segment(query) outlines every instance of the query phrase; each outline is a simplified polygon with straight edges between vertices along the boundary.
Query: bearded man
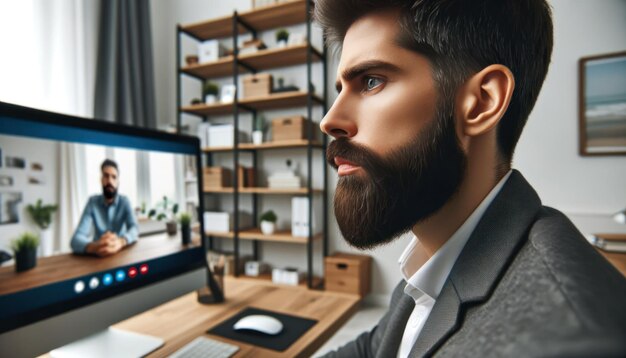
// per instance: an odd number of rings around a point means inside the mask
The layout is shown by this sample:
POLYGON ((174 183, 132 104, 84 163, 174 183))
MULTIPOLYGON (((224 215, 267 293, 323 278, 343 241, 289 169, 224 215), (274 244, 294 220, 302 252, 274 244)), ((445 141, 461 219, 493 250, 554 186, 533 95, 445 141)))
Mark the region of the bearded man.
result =
POLYGON ((112 255, 120 251, 126 246, 135 242, 138 235, 138 225, 131 204, 127 197, 118 194, 119 180, 119 173, 117 164, 113 160, 106 159, 101 165, 101 181, 103 193, 99 195, 95 195, 90 197, 84 210, 77 228, 71 240, 71 247, 73 252, 79 254, 90 254, 102 257, 112 255))
POLYGON ((369 249, 389 242, 410 231, 414 236, 399 259, 403 279, 392 294, 390 308, 375 328, 328 356, 348 357, 487 356, 613 356, 626 354, 626 279, 593 249, 560 211, 543 206, 536 192, 518 171, 511 169, 514 149, 548 72, 553 42, 551 11, 545 0, 370 0, 316 0, 315 16, 329 40, 341 50, 336 86, 339 95, 320 125, 323 132, 334 137, 327 150, 328 163, 337 169, 339 177, 334 200, 335 215, 343 236, 353 247, 369 249))

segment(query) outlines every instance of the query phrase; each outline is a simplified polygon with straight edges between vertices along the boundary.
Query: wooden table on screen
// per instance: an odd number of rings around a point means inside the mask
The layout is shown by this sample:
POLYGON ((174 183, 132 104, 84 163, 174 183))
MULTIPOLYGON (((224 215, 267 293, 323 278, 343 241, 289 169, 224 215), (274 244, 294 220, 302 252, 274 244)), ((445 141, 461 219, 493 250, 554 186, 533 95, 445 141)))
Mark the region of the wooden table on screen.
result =
POLYGON ((198 336, 204 336, 238 346, 240 350, 233 357, 309 357, 343 325, 357 310, 360 297, 355 295, 312 290, 301 287, 280 286, 267 282, 242 278, 237 279, 227 276, 225 280, 225 288, 226 302, 209 306, 197 303, 195 292, 180 297, 115 325, 116 328, 162 338, 166 343, 147 357, 163 357, 171 354, 198 336), (205 333, 206 331, 247 307, 253 307, 316 320, 319 321, 285 351, 279 352, 205 333))
POLYGON ((87 275, 92 273, 141 262, 182 251, 200 245, 198 236, 190 245, 183 246, 179 231, 178 235, 169 236, 165 233, 140 237, 136 243, 109 257, 99 257, 88 255, 63 254, 46 257, 38 258, 36 267, 27 271, 16 273, 13 265, 0 267, 0 295, 8 294, 35 287, 87 275))

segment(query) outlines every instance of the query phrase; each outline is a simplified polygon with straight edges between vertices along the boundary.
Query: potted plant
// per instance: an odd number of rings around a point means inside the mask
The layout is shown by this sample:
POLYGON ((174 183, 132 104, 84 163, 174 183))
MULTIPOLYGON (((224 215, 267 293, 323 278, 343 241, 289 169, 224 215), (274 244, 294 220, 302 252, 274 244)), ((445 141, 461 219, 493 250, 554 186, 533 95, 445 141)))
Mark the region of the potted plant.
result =
POLYGON ((191 243, 191 215, 187 213, 181 213, 181 214, 179 218, 180 225, 181 223, 182 243, 183 245, 187 245, 191 243))
POLYGON ((26 232, 11 242, 11 246, 14 253, 16 263, 15 264, 15 268, 16 272, 26 271, 35 267, 37 258, 36 252, 39 244, 39 237, 32 233, 26 232))
POLYGON ((282 28, 284 29, 280 29, 276 32, 276 36, 277 46, 280 48, 286 47, 289 36, 289 32, 286 29, 282 28))
POLYGON ((198 105, 202 104, 202 103, 201 99, 197 98, 193 98, 190 102, 191 105, 198 105))
POLYGON ((44 205, 41 199, 38 199, 35 205, 28 205, 27 210, 34 222, 36 223, 40 230, 41 244, 42 250, 41 254, 44 256, 51 256, 53 253, 53 246, 54 246, 52 234, 50 227, 52 220, 52 214, 58 209, 58 205, 44 205))
POLYGON ((154 218, 159 221, 167 220, 166 224, 166 228, 168 235, 173 236, 177 234, 177 228, 176 215, 178 211, 178 204, 172 201, 168 200, 167 196, 164 196, 162 202, 158 203, 154 209, 150 210, 148 216, 150 219, 154 218))
POLYGON ((276 228, 276 225, 277 217, 273 210, 271 210, 264 212, 261 216, 260 221, 261 229, 262 233, 266 235, 270 235, 274 233, 276 228))
POLYGON ((215 83, 208 81, 204 84, 204 90, 205 104, 212 104, 217 102, 217 98, 219 91, 219 86, 215 83))
POLYGON ((257 115, 254 120, 254 123, 252 135, 253 142, 256 146, 262 144, 263 140, 263 134, 265 130, 266 125, 265 124, 265 120, 264 116, 260 115, 257 115))

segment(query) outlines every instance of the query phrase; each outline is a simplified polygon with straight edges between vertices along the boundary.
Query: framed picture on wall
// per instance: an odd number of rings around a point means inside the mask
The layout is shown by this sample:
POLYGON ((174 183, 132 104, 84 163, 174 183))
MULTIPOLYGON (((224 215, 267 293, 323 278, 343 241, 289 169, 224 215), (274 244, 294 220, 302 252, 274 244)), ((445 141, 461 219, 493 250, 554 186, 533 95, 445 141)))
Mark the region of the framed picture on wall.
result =
POLYGON ((579 151, 582 156, 603 155, 626 155, 626 52, 616 53, 587 57, 579 59, 579 151))

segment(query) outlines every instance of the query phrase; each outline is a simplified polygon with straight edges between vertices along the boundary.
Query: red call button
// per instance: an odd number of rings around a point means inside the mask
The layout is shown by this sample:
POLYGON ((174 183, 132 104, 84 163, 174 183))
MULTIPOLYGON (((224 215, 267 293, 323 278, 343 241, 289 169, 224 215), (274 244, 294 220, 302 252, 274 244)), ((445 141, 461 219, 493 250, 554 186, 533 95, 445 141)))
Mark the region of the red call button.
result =
POLYGON ((142 264, 140 267, 140 273, 142 274, 146 274, 148 271, 148 265, 146 264, 142 264))
POLYGON ((132 278, 136 277, 138 272, 136 268, 135 267, 131 267, 128 271, 128 275, 131 279, 132 278))

